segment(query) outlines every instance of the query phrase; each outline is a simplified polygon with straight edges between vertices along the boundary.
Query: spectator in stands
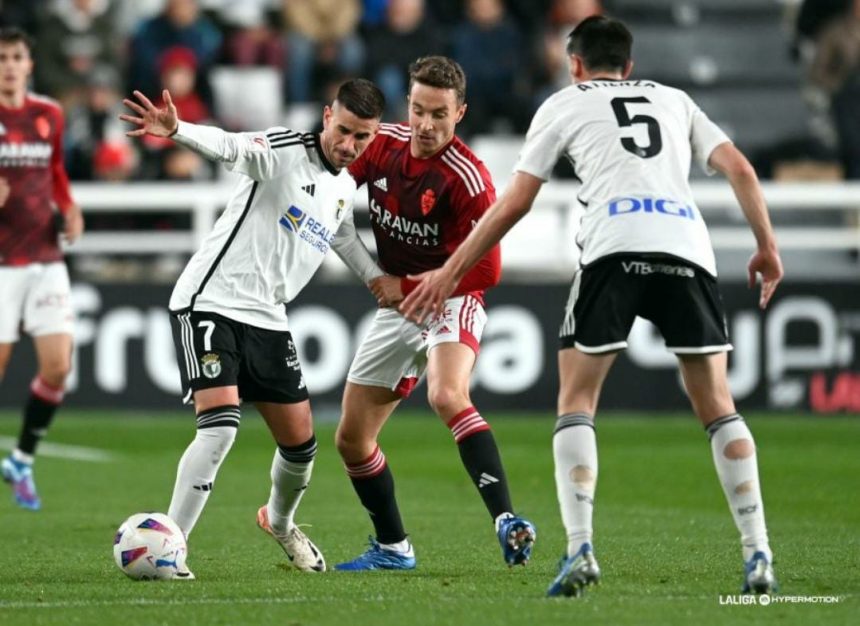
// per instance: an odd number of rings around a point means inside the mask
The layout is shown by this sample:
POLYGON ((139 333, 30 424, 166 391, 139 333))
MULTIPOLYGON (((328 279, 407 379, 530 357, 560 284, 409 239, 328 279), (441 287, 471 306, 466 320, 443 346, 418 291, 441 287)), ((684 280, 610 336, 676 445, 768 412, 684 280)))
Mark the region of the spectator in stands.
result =
MULTIPOLYGON (((211 120, 212 116, 209 108, 196 89, 196 81, 198 73, 197 58, 191 49, 181 46, 177 46, 167 49, 161 56, 158 62, 161 87, 171 92, 173 102, 183 119, 191 123, 205 123, 211 120)), ((159 97, 157 106, 163 105, 159 97)))
MULTIPOLYGON (((555 0, 506 0, 505 4, 508 12, 520 27, 521 31, 530 38, 538 33, 546 21, 555 0)), ((586 0, 586 4, 590 4, 590 0, 586 0)))
POLYGON ((320 99, 322 86, 330 75, 341 73, 351 75, 359 72, 364 62, 364 46, 356 32, 361 15, 361 6, 359 0, 283 0, 283 14, 288 31, 287 42, 288 53, 287 98, 292 102, 308 102, 320 99))
POLYGON ((197 0, 166 0, 164 11, 155 17, 142 23, 132 38, 131 46, 129 83, 145 93, 160 93, 159 61, 165 51, 174 46, 182 46, 190 49, 194 54, 198 70, 197 83, 199 91, 206 102, 210 101, 206 73, 216 60, 222 44, 222 36, 212 22, 200 14, 197 0))
POLYGON ((460 132, 466 135, 491 132, 499 121, 505 122, 508 131, 522 133, 526 130, 531 112, 527 103, 528 97, 524 90, 525 59, 519 54, 510 54, 512 50, 523 50, 524 39, 516 24, 507 16, 502 0, 466 0, 466 19, 455 28, 452 37, 452 55, 461 65, 468 79, 469 88, 469 110, 463 121, 460 132))
POLYGON ((40 3, 22 0, 9 2, 5 0, 0 2, 0 27, 10 27, 22 28, 25 32, 32 33, 38 32, 39 24, 40 3))
MULTIPOLYGON (((193 52, 187 47, 176 46, 166 50, 160 57, 158 62, 160 81, 159 97, 153 99, 157 106, 165 106, 160 94, 166 89, 170 92, 173 103, 182 119, 196 124, 212 122, 212 115, 209 108, 197 91, 196 80, 198 73, 197 61, 193 52)), ((211 178, 214 171, 206 162, 188 149, 180 147, 175 148, 172 140, 151 135, 147 135, 142 138, 142 143, 146 150, 147 165, 146 169, 150 177, 178 180, 204 179, 211 178)))
POLYGON ((847 11, 853 0, 802 0, 795 24, 795 30, 794 53, 802 59, 809 59, 814 53, 815 44, 823 28, 835 18, 847 11))
POLYGON ((465 15, 465 0, 432 0, 426 7, 427 12, 431 19, 446 31, 454 27, 464 19, 465 15))
POLYGON ((116 29, 113 5, 107 0, 57 0, 41 15, 38 26, 38 45, 35 49, 37 72, 35 76, 38 90, 59 99, 65 106, 85 99, 88 86, 88 78, 96 66, 109 66, 118 72, 121 68, 121 41, 116 29))
POLYGON ((860 180, 860 0, 853 0, 850 7, 838 17, 823 28, 816 44, 816 50, 811 70, 811 80, 831 95, 831 109, 837 132, 845 179, 860 180))
MULTIPOLYGON (((122 150, 116 146, 128 146, 123 125, 117 118, 122 111, 119 87, 119 76, 111 66, 99 66, 90 73, 86 95, 82 102, 76 104, 68 110, 65 139, 67 172, 72 180, 92 180, 99 177, 96 165, 96 154, 102 146, 110 146, 116 150, 122 150)), ((127 163, 134 165, 135 161, 133 153, 127 163)))
POLYGON ((404 119, 406 115, 406 89, 408 82, 408 67, 414 59, 427 55, 444 54, 446 50, 446 43, 442 31, 426 13, 424 0, 390 0, 384 25, 371 31, 367 40, 367 73, 385 94, 388 118, 404 119))
POLYGON ((136 154, 130 144, 125 141, 114 140, 102 142, 96 147, 93 158, 93 178, 100 181, 117 182, 129 180, 134 172, 136 164, 136 154))
POLYGON ((283 33, 269 22, 269 14, 273 7, 273 0, 245 0, 238 2, 231 0, 220 0, 220 5, 216 11, 225 32, 224 58, 227 63, 237 65, 262 65, 282 69, 284 65, 286 49, 283 33))
POLYGON ((157 175, 157 180, 172 181, 194 181, 207 180, 213 177, 211 169, 205 160, 196 153, 182 146, 173 146, 164 151, 160 163, 160 169, 157 175))
POLYGON ((601 0, 553 0, 542 38, 540 56, 541 62, 537 69, 544 75, 540 78, 542 85, 537 87, 534 102, 535 109, 550 95, 559 89, 566 87, 569 83, 568 61, 564 51, 565 42, 569 33, 583 20, 593 15, 601 15, 604 11, 601 0))
POLYGON ((386 18, 386 11, 390 0, 362 0, 362 14, 360 26, 362 33, 366 34, 368 30, 379 26, 383 24, 386 18))

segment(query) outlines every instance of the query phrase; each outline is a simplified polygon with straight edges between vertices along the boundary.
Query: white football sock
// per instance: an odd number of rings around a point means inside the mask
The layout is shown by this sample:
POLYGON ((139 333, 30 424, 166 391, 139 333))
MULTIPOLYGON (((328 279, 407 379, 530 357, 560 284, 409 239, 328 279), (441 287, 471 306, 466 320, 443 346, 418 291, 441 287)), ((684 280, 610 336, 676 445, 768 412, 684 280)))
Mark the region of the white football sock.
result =
MULTIPOLYGON (((175 521, 187 536, 191 533, 201 514, 211 492, 219 468, 234 442, 238 428, 232 424, 198 429, 194 439, 185 451, 178 464, 176 481, 168 512, 168 516, 175 521)), ((232 407, 231 415, 235 412, 236 423, 238 424, 238 407, 232 407)))
MULTIPOLYGON (((270 525, 274 533, 280 535, 285 535, 290 527, 294 524, 294 514, 309 483, 314 463, 312 459, 306 462, 298 462, 285 459, 280 450, 276 448, 271 468, 272 485, 268 505, 268 516, 270 525)), ((314 442, 314 452, 317 447, 314 442)))
POLYGON ((407 557, 413 557, 414 553, 412 545, 408 538, 399 542, 391 544, 387 544, 379 543, 378 545, 382 548, 391 551, 397 552, 407 557))
POLYGON ((772 556, 769 546, 758 474, 757 461, 752 434, 740 415, 735 414, 718 419, 707 427, 717 473, 736 525, 740 532, 744 561, 749 560, 755 551, 763 551, 770 561, 772 556), (739 441, 749 441, 752 446, 752 454, 739 458, 730 458, 726 456, 726 448, 729 443, 739 441))
POLYGON ((34 462, 34 455, 22 452, 18 448, 12 449, 11 457, 17 462, 32 466, 34 462))
POLYGON ((592 417, 584 413, 570 413, 558 418, 553 439, 553 450, 557 493, 562 519, 568 538, 568 556, 573 556, 585 542, 592 542, 592 521, 596 483, 598 471, 596 439, 592 417))

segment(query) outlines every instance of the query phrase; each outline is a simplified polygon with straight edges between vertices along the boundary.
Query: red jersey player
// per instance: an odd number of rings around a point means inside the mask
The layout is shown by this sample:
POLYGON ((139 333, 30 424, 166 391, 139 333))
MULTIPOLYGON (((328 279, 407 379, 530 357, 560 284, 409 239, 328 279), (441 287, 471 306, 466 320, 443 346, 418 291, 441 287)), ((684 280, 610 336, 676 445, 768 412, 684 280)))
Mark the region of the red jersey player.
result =
POLYGON ((335 566, 339 570, 413 569, 416 561, 396 504, 392 474, 376 439, 389 416, 426 370, 429 404, 451 430, 463 463, 491 515, 508 565, 526 563, 536 534, 531 523, 514 515, 504 471, 490 428, 470 401, 469 384, 486 318, 483 305, 483 290, 496 285, 500 276, 500 249, 494 248, 466 275, 440 315, 418 327, 389 305, 398 303, 413 285, 405 276, 441 267, 495 199, 495 191, 486 168, 453 132, 465 113, 465 79, 461 66, 444 56, 419 58, 410 68, 409 125, 383 124, 371 147, 349 168, 359 185, 367 183, 371 219, 381 266, 389 275, 375 279, 371 287, 381 306, 357 352, 347 378, 336 442, 353 485, 375 528, 376 538, 366 552, 355 559, 335 566))
POLYGON ((38 371, 30 386, 30 395, 24 410, 23 424, 17 447, 2 462, 2 477, 13 486, 16 503, 25 508, 38 511, 40 504, 33 480, 32 465, 37 444, 46 431, 63 396, 65 380, 71 365, 73 324, 68 273, 58 244, 55 208, 60 211, 64 223, 63 234, 70 243, 83 231, 82 215, 72 199, 62 159, 63 114, 57 102, 28 93, 27 82, 33 68, 30 40, 24 32, 15 28, 2 28, 0 32, 0 303, 0 380, 5 372, 21 328, 33 337, 38 363, 38 371))

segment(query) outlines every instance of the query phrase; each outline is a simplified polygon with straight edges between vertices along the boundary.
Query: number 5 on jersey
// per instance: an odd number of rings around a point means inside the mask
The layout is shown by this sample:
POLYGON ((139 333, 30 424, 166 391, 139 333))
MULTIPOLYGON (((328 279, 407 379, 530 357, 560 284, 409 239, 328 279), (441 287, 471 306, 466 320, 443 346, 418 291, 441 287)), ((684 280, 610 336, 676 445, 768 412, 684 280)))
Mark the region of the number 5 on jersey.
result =
POLYGON ((618 97, 611 100, 611 105, 619 126, 623 128, 639 124, 647 125, 649 143, 644 146, 639 146, 632 137, 622 137, 620 141, 625 150, 641 158, 649 158, 658 154, 662 148, 662 138, 659 123, 655 118, 642 114, 637 114, 631 117, 627 106, 637 104, 650 104, 649 100, 643 96, 637 97, 618 97))

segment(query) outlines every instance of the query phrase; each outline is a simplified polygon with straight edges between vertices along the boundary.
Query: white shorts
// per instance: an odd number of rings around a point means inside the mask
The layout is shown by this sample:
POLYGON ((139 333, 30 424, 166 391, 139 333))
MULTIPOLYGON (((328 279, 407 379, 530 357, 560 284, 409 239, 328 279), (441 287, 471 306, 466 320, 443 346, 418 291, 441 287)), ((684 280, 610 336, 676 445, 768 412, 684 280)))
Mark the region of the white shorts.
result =
POLYGON ((45 264, 35 263, 24 266, 0 267, 0 331, 0 343, 15 343, 19 338, 20 328, 33 337, 57 333, 74 334, 74 316, 71 304, 70 283, 67 268, 63 261, 45 264))
POLYGON ((405 319, 396 309, 388 308, 379 309, 376 314, 369 330, 358 349, 347 376, 348 381, 356 384, 389 388, 405 398, 409 395, 426 369, 429 350, 442 343, 461 343, 471 347, 477 356, 480 348, 479 344, 487 319, 483 304, 472 295, 448 298, 443 314, 430 320, 423 328, 405 319))

